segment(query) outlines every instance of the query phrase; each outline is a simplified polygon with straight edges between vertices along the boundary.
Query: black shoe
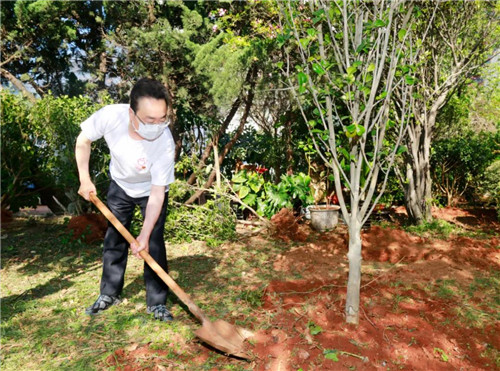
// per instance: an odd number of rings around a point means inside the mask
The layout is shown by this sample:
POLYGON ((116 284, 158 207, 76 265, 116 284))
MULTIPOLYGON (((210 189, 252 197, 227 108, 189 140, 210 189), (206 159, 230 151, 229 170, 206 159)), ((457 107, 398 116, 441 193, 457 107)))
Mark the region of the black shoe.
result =
POLYGON ((149 314, 154 313, 154 317, 157 321, 158 320, 166 322, 169 322, 174 320, 173 316, 169 310, 167 309, 165 305, 161 304, 160 305, 150 306, 152 307, 147 307, 147 313, 149 314))
POLYGON ((104 295, 100 295, 93 305, 87 308, 86 307, 85 313, 89 315, 94 315, 99 313, 107 309, 113 305, 118 305, 121 301, 119 297, 104 295))

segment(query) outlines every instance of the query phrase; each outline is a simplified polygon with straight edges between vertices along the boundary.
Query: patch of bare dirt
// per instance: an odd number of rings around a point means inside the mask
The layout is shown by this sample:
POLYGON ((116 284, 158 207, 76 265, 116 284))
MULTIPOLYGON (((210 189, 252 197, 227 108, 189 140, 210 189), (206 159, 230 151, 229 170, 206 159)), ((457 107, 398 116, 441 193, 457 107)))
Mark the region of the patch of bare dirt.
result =
MULTIPOLYGON (((364 271, 370 266, 369 274, 364 273, 361 285, 360 323, 356 326, 346 324, 344 315, 346 294, 348 236, 344 226, 340 225, 333 232, 319 233, 304 230, 305 243, 293 243, 288 250, 277 256, 273 265, 274 271, 298 274, 302 279, 284 281, 276 280, 269 282, 263 294, 261 310, 251 314, 255 317, 263 316, 264 326, 254 329, 255 335, 247 345, 247 350, 253 357, 250 363, 232 358, 225 359, 216 369, 235 366, 257 371, 280 370, 284 371, 309 370, 392 370, 399 369, 423 371, 461 370, 482 371, 498 369, 495 359, 500 353, 500 322, 491 320, 478 327, 465 324, 457 312, 461 305, 454 297, 432 295, 429 290, 436 292, 439 283, 446 279, 468 288, 478 274, 484 276, 500 268, 499 236, 482 239, 452 236, 447 240, 429 239, 412 235, 400 229, 373 227, 362 232, 364 271)), ((120 370, 135 370, 142 369, 159 370, 182 369, 162 351, 151 350, 146 344, 142 349, 118 350, 108 360, 108 365, 120 370), (156 360, 156 365, 144 368, 144 359, 148 356, 156 360)), ((292 213, 281 212, 274 220, 278 238, 287 241, 297 241, 296 237, 306 225, 299 225, 292 213)), ((473 215, 478 224, 474 228, 491 229, 492 218, 452 209, 445 212, 440 208, 440 215, 454 221, 461 217, 473 215)), ((201 367, 209 358, 211 350, 193 343, 185 344, 187 353, 191 352, 190 365, 201 367)), ((495 308, 482 307, 483 315, 492 319, 496 318, 495 308)), ((480 305, 483 297, 478 289, 471 299, 480 305)), ((186 356, 179 353, 179 362, 186 356)))

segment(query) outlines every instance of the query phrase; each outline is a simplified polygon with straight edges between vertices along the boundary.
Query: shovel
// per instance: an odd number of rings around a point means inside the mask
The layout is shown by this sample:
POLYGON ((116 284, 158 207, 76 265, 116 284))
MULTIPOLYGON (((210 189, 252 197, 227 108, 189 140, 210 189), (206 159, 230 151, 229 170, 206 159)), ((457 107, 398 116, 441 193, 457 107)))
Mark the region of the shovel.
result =
MULTIPOLYGON (((193 315, 201 322, 202 326, 194 334, 204 342, 221 351, 224 353, 243 358, 249 358, 249 355, 244 352, 243 347, 245 339, 246 339, 254 334, 250 331, 233 325, 220 319, 212 323, 202 311, 166 272, 158 264, 151 256, 148 252, 143 250, 138 253, 144 260, 156 273, 188 308, 193 315)), ((127 229, 123 225, 113 214, 105 204, 93 193, 90 193, 90 199, 95 205, 113 225, 129 243, 137 242, 127 229)))

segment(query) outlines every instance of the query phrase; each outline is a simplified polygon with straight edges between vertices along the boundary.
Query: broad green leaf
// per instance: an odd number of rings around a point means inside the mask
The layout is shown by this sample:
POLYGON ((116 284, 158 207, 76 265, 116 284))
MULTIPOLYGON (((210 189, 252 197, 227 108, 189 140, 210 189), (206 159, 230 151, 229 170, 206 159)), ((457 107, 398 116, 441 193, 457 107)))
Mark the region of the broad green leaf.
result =
POLYGON ((276 66, 281 69, 283 66, 283 62, 281 61, 279 62, 278 63, 277 61, 276 66))
POLYGON ((297 76, 299 85, 301 86, 307 83, 307 76, 304 72, 300 72, 297 76))
POLYGON ((354 94, 351 90, 351 92, 349 92, 341 96, 341 99, 348 100, 352 100, 354 98, 354 94))
POLYGON ((383 92, 375 98, 378 100, 384 99, 387 95, 387 91, 383 91, 383 92))
POLYGON ((404 39, 406 35, 406 32, 408 32, 404 29, 400 29, 402 30, 399 30, 398 34, 398 38, 401 43, 404 39))
POLYGON ((310 333, 311 335, 315 335, 320 334, 323 330, 320 326, 313 323, 310 323, 309 327, 310 333))
POLYGON ((250 192, 250 188, 246 186, 243 185, 240 189, 238 195, 240 199, 244 199, 250 192))
POLYGON ((234 183, 243 183, 247 181, 247 179, 244 172, 242 171, 237 173, 232 177, 231 181, 234 183))
POLYGON ((350 73, 351 75, 355 73, 357 71, 357 67, 355 66, 351 66, 347 68, 347 72, 348 76, 350 73))
POLYGON ((243 199, 242 200, 244 203, 251 207, 253 207, 257 199, 257 195, 252 193, 253 194, 249 194, 243 199))
POLYGON ((306 38, 301 38, 299 41, 303 48, 307 48, 308 45, 310 41, 310 39, 306 38))
POLYGON ((338 147, 338 151, 343 155, 346 157, 344 158, 349 158, 349 154, 347 150, 346 149, 342 147, 338 147))
POLYGON ((367 68, 367 72, 371 72, 375 70, 375 65, 374 63, 370 63, 368 67, 367 68))
POLYGON ((252 191, 256 193, 258 193, 260 191, 262 184, 262 183, 258 182, 260 183, 255 182, 251 182, 250 184, 249 182, 249 185, 252 191))
POLYGON ((379 19, 377 20, 373 23, 373 27, 378 28, 387 26, 386 25, 386 23, 382 20, 379 19))

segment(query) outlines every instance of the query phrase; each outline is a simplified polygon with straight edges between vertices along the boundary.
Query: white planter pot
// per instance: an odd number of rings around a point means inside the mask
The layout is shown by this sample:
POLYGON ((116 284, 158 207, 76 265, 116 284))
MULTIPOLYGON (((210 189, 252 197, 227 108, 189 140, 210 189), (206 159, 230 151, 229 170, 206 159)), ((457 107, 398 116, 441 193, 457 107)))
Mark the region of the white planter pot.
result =
POLYGON ((340 207, 336 205, 321 205, 319 206, 310 206, 309 208, 311 223, 312 227, 316 230, 320 232, 330 230, 335 228, 338 223, 338 219, 340 207))

